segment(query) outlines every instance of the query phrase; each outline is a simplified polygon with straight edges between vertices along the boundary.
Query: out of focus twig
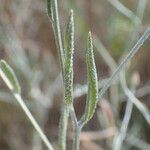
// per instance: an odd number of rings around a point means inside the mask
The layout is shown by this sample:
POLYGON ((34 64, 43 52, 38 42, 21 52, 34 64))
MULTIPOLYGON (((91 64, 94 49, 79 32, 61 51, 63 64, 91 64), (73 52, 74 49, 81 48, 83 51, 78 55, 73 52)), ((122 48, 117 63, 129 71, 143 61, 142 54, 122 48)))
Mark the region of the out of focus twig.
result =
MULTIPOLYGON (((88 132, 87 130, 86 132, 84 131, 81 133, 80 138, 81 141, 85 141, 98 140, 103 140, 109 138, 111 138, 116 134, 117 130, 115 127, 111 127, 104 130, 100 131, 89 132, 91 131, 88 132)), ((73 136, 71 132, 70 137, 71 139, 73 136)))
POLYGON ((108 2, 112 5, 121 13, 127 17, 132 21, 134 20, 135 22, 140 23, 141 23, 141 22, 140 18, 133 13, 129 8, 125 7, 125 5, 124 5, 118 0, 108 0, 108 2))

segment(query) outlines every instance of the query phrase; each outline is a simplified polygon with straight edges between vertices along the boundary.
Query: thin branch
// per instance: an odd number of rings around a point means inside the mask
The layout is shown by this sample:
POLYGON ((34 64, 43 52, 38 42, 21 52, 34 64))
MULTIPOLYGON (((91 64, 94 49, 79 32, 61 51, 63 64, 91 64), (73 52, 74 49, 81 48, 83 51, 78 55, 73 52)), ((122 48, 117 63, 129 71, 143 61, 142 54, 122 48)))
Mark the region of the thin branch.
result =
POLYGON ((125 6, 118 0, 108 0, 109 3, 113 6, 121 13, 127 17, 132 21, 134 20, 134 22, 139 23, 141 23, 141 21, 139 17, 135 15, 132 11, 125 6))
POLYGON ((141 19, 139 20, 143 20, 143 17, 146 5, 147 1, 148 0, 139 0, 137 10, 137 14, 136 12, 137 16, 141 19))
POLYGON ((116 78, 120 72, 131 59, 139 50, 145 41, 149 38, 150 34, 150 26, 144 33, 142 36, 131 50, 125 58, 121 63, 116 70, 112 75, 110 79, 106 82, 102 89, 99 93, 99 97, 98 100, 100 100, 103 96, 107 90, 110 86, 111 84, 116 78))
MULTIPOLYGON (((112 75, 112 73, 116 70, 117 66, 117 64, 113 58, 110 54, 109 52, 98 38, 96 35, 94 38, 94 44, 98 52, 101 56, 106 64, 107 64, 110 70, 110 75, 112 75)), ((110 92, 110 98, 113 105, 114 108, 115 106, 115 116, 117 116, 118 107, 119 105, 118 106, 119 102, 119 93, 118 95, 119 88, 117 84, 116 84, 112 86, 111 85, 110 92)))
MULTIPOLYGON (((117 134, 115 139, 114 137, 114 142, 113 146, 114 145, 113 149, 116 150, 120 150, 123 142, 126 136, 127 131, 128 127, 132 112, 133 107, 133 103, 129 97, 128 96, 128 100, 127 102, 124 116, 123 121, 122 121, 120 130, 118 134, 118 136, 117 134)), ((120 74, 120 81, 122 86, 123 84, 122 78, 125 78, 125 73, 123 70, 120 74)), ((124 86, 123 87, 124 93, 125 91, 126 90, 124 86)))
POLYGON ((73 138, 74 136, 73 141, 73 150, 79 150, 80 136, 81 131, 82 127, 80 127, 78 122, 77 119, 74 108, 73 106, 70 106, 69 111, 70 109, 70 114, 73 126, 74 135, 73 138))
MULTIPOLYGON (((88 85, 86 84, 82 85, 78 84, 77 83, 74 89, 73 96, 74 98, 78 98, 86 94, 87 94, 88 90, 88 85)), ((105 78, 98 81, 98 86, 99 90, 102 88, 109 78, 105 78)), ((112 83, 115 84, 117 83, 112 83)))
POLYGON ((18 102, 25 113, 36 130, 39 134, 41 138, 49 150, 54 150, 48 139, 41 129, 40 127, 32 115, 29 110, 24 103, 20 95, 14 93, 14 96, 18 102))
POLYGON ((94 36, 93 40, 94 38, 94 45, 96 48, 98 52, 102 57, 103 59, 111 70, 113 73, 115 69, 116 71, 117 65, 117 64, 108 51, 102 43, 98 38, 97 36, 94 36))
POLYGON ((89 132, 85 131, 87 132, 82 132, 80 137, 81 141, 88 141, 94 140, 98 141, 96 140, 100 141, 98 140, 104 140, 110 138, 111 138, 115 135, 117 131, 115 127, 111 127, 106 129, 105 130, 92 132, 89 132))
POLYGON ((128 134, 127 133, 126 141, 127 143, 133 146, 139 148, 137 149, 145 150, 149 150, 150 148, 150 144, 149 144, 145 142, 140 139, 139 139, 136 137, 132 136, 128 134))
POLYGON ((137 99, 134 95, 128 88, 126 83, 125 76, 124 72, 122 70, 120 77, 121 81, 121 85, 124 91, 124 92, 130 101, 135 104, 135 105, 142 114, 150 126, 150 115, 148 109, 145 105, 141 103, 141 101, 137 99))

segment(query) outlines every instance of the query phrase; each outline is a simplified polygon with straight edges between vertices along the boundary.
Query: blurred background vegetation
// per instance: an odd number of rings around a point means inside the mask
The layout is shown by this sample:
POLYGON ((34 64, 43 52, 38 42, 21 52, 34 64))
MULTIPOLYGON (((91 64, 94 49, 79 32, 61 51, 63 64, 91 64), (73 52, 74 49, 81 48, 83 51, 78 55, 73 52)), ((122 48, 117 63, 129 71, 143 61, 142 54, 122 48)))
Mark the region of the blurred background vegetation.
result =
MULTIPOLYGON (((22 89, 22 95, 26 103, 52 143, 57 147, 58 131, 58 124, 59 120, 63 94, 62 80, 60 72, 59 62, 52 28, 46 12, 46 0, 0 0, 0 58, 6 60, 14 69, 21 85, 22 89)), ((86 77, 85 50, 88 30, 91 30, 93 35, 98 38, 118 64, 122 58, 134 45, 138 39, 150 24, 150 0, 120 0, 121 3, 133 12, 134 16, 130 17, 126 16, 116 9, 110 2, 112 0, 58 0, 59 6, 61 28, 64 33, 69 10, 73 8, 75 16, 75 43, 74 66, 74 105, 78 118, 83 114, 86 96, 83 90, 87 82, 86 77), (135 16, 140 17, 143 23, 138 23, 134 20, 135 16)), ((99 102, 95 115, 91 121, 86 126, 81 136, 81 150, 108 150, 112 148, 113 140, 120 129, 126 106, 126 102, 127 98, 124 93, 119 82, 115 82, 106 94, 104 99, 99 102)), ((5 85, 0 79, 0 150, 40 150, 45 149, 42 144, 40 139, 32 127, 22 111, 5 85)), ((127 67, 126 78, 129 88, 134 89, 134 93, 139 100, 149 108, 150 106, 150 43, 148 39, 142 48, 127 67)), ((124 150, 150 150, 150 127, 137 108, 133 106, 132 114, 126 136, 122 148, 124 150)), ((95 55, 99 81, 110 76, 115 68, 110 68, 100 54, 95 45, 95 55)), ((71 149, 72 139, 72 126, 69 122, 68 133, 68 150, 71 149)))

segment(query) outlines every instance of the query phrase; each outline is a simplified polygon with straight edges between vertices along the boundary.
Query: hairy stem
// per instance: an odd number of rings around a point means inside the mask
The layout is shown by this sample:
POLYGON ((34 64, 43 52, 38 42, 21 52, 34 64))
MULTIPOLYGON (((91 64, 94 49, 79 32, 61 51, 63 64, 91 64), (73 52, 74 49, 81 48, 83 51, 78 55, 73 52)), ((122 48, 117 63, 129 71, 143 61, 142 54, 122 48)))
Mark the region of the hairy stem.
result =
POLYGON ((73 106, 71 106, 70 109, 70 114, 73 126, 74 133, 73 142, 73 150, 79 150, 80 144, 80 137, 81 129, 82 129, 79 125, 77 119, 73 106))
POLYGON ((64 103, 62 110, 60 119, 59 124, 59 134, 58 145, 58 149, 61 150, 66 150, 66 138, 67 130, 68 120, 69 112, 68 108, 64 103))
MULTIPOLYGON (((64 60, 65 61, 64 51, 61 32, 60 26, 59 15, 58 8, 58 4, 57 0, 47 0, 47 2, 48 14, 51 20, 56 42, 56 44, 59 56, 61 67, 63 80, 64 86, 65 84, 65 78, 64 80, 65 74, 64 60)), ((66 148, 66 136, 68 120, 69 113, 68 109, 65 105, 65 103, 63 103, 63 105, 60 119, 59 126, 59 141, 58 139, 59 150, 65 150, 66 148)))
POLYGON ((79 150, 80 148, 80 136, 81 130, 78 126, 74 131, 74 135, 73 144, 73 150, 79 150))

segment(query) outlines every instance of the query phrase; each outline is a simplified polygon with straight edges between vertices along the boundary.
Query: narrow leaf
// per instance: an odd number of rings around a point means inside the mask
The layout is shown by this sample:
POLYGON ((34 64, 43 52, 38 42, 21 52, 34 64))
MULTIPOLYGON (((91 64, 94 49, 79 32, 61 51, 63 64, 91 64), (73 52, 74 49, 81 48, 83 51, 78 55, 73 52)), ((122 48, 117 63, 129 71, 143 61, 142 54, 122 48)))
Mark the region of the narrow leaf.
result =
POLYGON ((2 78, 5 82, 11 91, 19 94, 21 91, 19 84, 19 83, 14 72, 11 67, 7 64, 8 63, 3 60, 1 60, 0 63, 0 74, 2 78))
POLYGON ((56 43, 57 48, 58 52, 61 65, 63 76, 64 74, 64 52, 62 40, 61 36, 61 32, 59 20, 58 5, 58 4, 57 0, 47 0, 47 7, 48 15, 52 24, 52 25, 54 32, 56 43))
POLYGON ((52 4, 53 0, 47 0, 47 7, 48 15, 50 18, 52 22, 53 19, 53 11, 52 4))
POLYGON ((88 41, 88 45, 86 55, 87 71, 88 87, 88 93, 87 97, 86 104, 85 112, 82 118, 81 117, 81 122, 86 123, 93 117, 95 110, 97 102, 98 94, 98 85, 97 74, 95 62, 94 57, 93 48, 93 44, 91 34, 89 31, 88 41))
POLYGON ((71 10, 66 29, 65 38, 65 100, 67 104, 71 104, 72 102, 72 97, 73 93, 72 95, 73 89, 73 60, 74 44, 74 25, 73 10, 71 10))

